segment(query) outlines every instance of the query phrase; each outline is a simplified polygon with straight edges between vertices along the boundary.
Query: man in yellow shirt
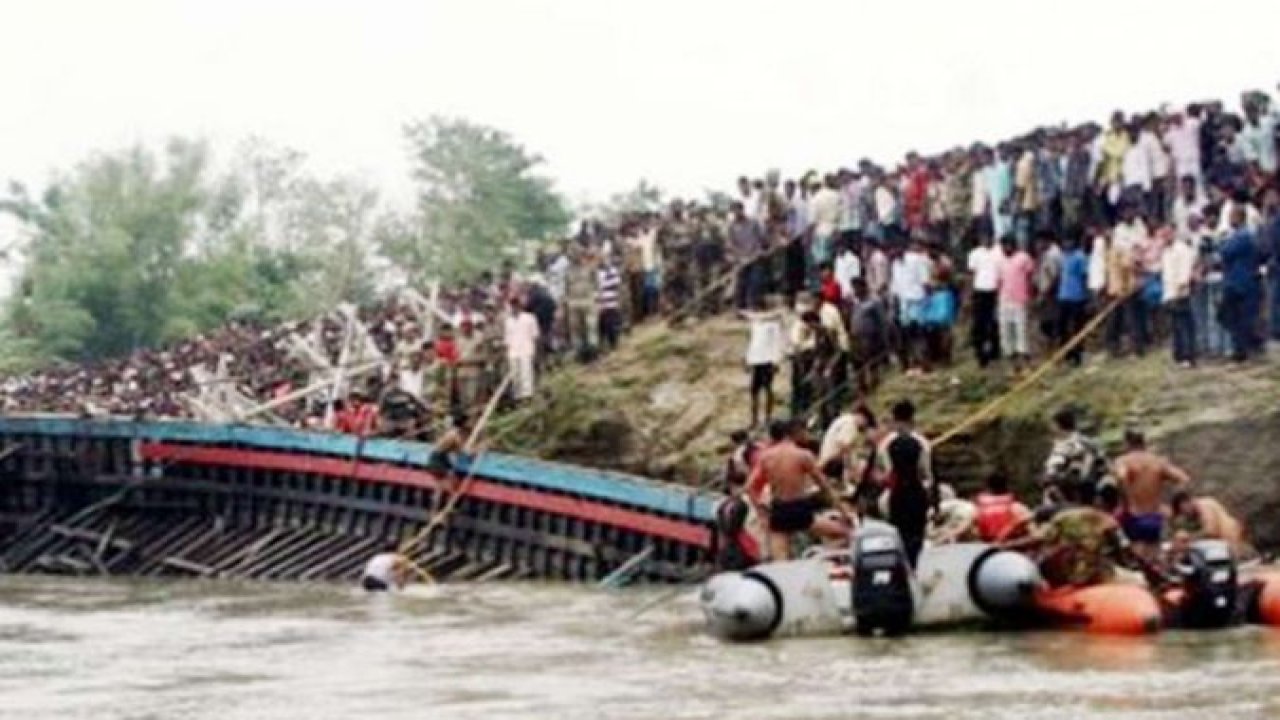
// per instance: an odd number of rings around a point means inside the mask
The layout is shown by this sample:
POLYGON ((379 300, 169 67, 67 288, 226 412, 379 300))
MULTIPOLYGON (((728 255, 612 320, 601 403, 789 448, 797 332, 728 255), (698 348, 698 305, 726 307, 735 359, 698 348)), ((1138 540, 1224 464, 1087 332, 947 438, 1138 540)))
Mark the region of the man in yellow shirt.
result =
POLYGON ((1112 116, 1109 129, 1099 139, 1099 159, 1095 181, 1099 197, 1104 201, 1103 206, 1109 210, 1108 221, 1114 223, 1119 200, 1123 173, 1123 160, 1131 144, 1123 113, 1116 111, 1112 116))

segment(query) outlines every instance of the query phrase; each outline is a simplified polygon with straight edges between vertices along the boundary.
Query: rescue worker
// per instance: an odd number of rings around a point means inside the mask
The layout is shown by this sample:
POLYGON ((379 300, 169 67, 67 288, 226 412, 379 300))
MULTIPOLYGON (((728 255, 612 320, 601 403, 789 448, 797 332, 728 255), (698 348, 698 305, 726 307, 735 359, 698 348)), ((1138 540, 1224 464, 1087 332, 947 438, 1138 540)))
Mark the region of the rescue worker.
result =
POLYGON ((941 498, 937 509, 931 517, 928 533, 928 539, 931 545, 942 545, 957 542, 971 541, 977 537, 977 508, 974 502, 957 497, 953 489, 949 485, 941 484, 939 493, 941 498))
POLYGON ((1003 543, 1002 548, 1027 552, 1036 560, 1043 578, 1050 587, 1074 586, 1081 587, 1108 582, 1116 578, 1116 566, 1131 554, 1129 542, 1113 517, 1095 508, 1079 505, 1046 506, 1019 525, 1029 526, 1027 536, 1003 543))
POLYGON ((811 531, 824 539, 841 540, 849 538, 853 521, 852 513, 839 500, 833 488, 819 469, 813 452, 803 447, 806 433, 803 423, 797 420, 775 420, 769 428, 773 444, 761 454, 748 487, 750 497, 759 498, 765 484, 769 487, 771 500, 768 506, 757 504, 756 511, 767 519, 770 558, 775 561, 788 559, 791 554, 791 542, 794 535, 811 531), (842 516, 838 520, 818 513, 829 503, 834 503, 842 516), (816 494, 810 490, 815 483, 820 492, 816 494))
POLYGON ((1082 504, 1091 504, 1099 483, 1105 478, 1107 471, 1107 462, 1105 454, 1096 442, 1079 432, 1076 413, 1071 408, 1065 408, 1054 414, 1052 419, 1056 434, 1054 445, 1046 461, 1042 481, 1045 505, 1060 502, 1067 496, 1076 497, 1082 504))
POLYGON ((442 480, 445 490, 450 493, 456 491, 458 483, 457 471, 453 456, 463 459, 465 456, 468 431, 468 421, 464 412, 453 415, 451 427, 445 431, 433 446, 428 462, 428 469, 442 480))
POLYGON ((1115 462, 1114 472, 1124 497, 1125 507, 1121 522, 1125 533, 1134 544, 1136 550, 1147 560, 1154 561, 1164 534, 1164 516, 1162 501, 1165 488, 1169 486, 1183 490, 1190 482, 1189 475, 1167 459, 1148 450, 1142 433, 1136 430, 1127 430, 1124 437, 1126 450, 1115 462))
POLYGON ((717 569, 723 571, 739 571, 747 569, 759 563, 761 558, 761 549, 755 537, 746 529, 751 513, 751 506, 746 497, 745 488, 747 475, 734 475, 728 480, 728 494, 715 508, 715 519, 711 553, 717 569))
POLYGON ((414 571, 411 561, 400 553, 396 543, 391 541, 383 550, 368 560, 362 572, 361 587, 367 592, 381 592, 403 589, 414 571))
POLYGON ((939 504, 939 494, 932 473, 931 451, 928 441, 914 429, 915 406, 909 401, 903 399, 891 409, 895 427, 880 443, 878 455, 878 463, 888 484, 888 520, 899 532, 911 565, 915 569, 925 539, 930 509, 937 511, 939 504))
POLYGON ((978 536, 984 542, 996 542, 1002 539, 1008 530, 1031 515, 1030 511, 1010 490, 1008 480, 1003 474, 995 473, 987 479, 985 490, 975 497, 976 515, 975 522, 978 536))
POLYGON ((1230 545, 1238 559, 1248 549, 1245 542, 1242 524, 1215 498, 1205 496, 1193 498, 1187 491, 1181 490, 1173 495, 1171 501, 1171 522, 1176 533, 1186 534, 1191 539, 1202 538, 1223 540, 1230 545))

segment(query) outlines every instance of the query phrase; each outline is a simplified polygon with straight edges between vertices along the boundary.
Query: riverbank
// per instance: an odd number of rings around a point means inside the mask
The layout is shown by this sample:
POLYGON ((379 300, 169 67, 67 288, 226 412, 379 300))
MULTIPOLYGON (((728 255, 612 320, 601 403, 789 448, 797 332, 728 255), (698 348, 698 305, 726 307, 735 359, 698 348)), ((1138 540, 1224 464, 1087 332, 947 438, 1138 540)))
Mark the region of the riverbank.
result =
MULTIPOLYGON (((1243 367, 1213 362, 1191 370, 1176 369, 1166 351, 1139 358, 1108 359, 1096 353, 1079 369, 1057 367, 1005 404, 996 417, 938 449, 938 473, 963 491, 976 487, 991 472, 999 468, 1025 488, 1032 482, 1051 444, 1049 418, 1065 404, 1079 407, 1102 440, 1113 447, 1127 425, 1142 426, 1156 446, 1190 471, 1202 491, 1219 497, 1243 516, 1263 548, 1280 548, 1280 487, 1268 480, 1280 473, 1280 419, 1280 363, 1274 355, 1243 367)), ((690 484, 713 484, 730 444, 728 434, 749 424, 748 378, 741 360, 747 332, 744 321, 722 315, 678 328, 654 322, 633 330, 618 349, 591 367, 565 369, 550 375, 537 401, 530 407, 494 421, 499 446, 508 451, 690 484)), ((881 411, 898 398, 909 397, 918 405, 920 421, 928 434, 937 436, 1011 388, 1017 381, 1004 368, 979 369, 961 348, 956 366, 915 379, 893 372, 869 399, 881 411)), ((787 408, 789 384, 785 367, 775 384, 779 408, 787 408)))

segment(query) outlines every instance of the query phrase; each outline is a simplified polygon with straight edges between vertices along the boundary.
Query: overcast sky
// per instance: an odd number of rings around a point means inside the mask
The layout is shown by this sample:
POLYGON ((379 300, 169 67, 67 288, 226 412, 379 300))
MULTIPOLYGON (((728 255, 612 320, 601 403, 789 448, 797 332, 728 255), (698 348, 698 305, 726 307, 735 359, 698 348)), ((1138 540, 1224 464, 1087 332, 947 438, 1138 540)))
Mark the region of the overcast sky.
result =
POLYGON ((1280 1, 1200 3, 1106 0, 917 2, 696 0, 433 1, 107 0, 82 2, 1 0, 0 59, 4 79, 0 107, 0 179, 15 178, 37 185, 90 151, 177 134, 207 136, 222 148, 251 133, 304 150, 321 171, 348 171, 367 177, 394 198, 409 194, 400 128, 406 120, 435 113, 460 115, 507 130, 548 159, 548 171, 572 199, 601 198, 644 177, 678 192, 727 187, 737 174, 776 166, 788 173, 849 163, 862 156, 887 161, 912 148, 931 150, 977 139, 995 139, 1040 123, 1100 118, 1112 108, 1136 109, 1205 96, 1236 98, 1241 87, 1273 89, 1280 78, 1280 1))

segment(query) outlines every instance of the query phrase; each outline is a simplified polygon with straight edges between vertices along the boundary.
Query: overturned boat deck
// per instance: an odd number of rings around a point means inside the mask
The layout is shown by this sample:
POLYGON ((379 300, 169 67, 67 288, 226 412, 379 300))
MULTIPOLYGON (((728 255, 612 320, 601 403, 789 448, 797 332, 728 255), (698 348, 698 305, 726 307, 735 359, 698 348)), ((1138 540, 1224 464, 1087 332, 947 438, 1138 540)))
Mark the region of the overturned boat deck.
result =
POLYGON ((422 533, 446 497, 441 479, 427 470, 429 445, 260 427, 40 417, 0 417, 0 572, 203 577, 303 581, 356 579, 369 556, 387 545, 423 536, 406 552, 434 577, 461 580, 539 578, 587 581, 625 574, 628 580, 680 581, 700 572, 706 560, 714 496, 632 477, 494 454, 481 458, 474 469, 475 481, 443 524, 422 533))

